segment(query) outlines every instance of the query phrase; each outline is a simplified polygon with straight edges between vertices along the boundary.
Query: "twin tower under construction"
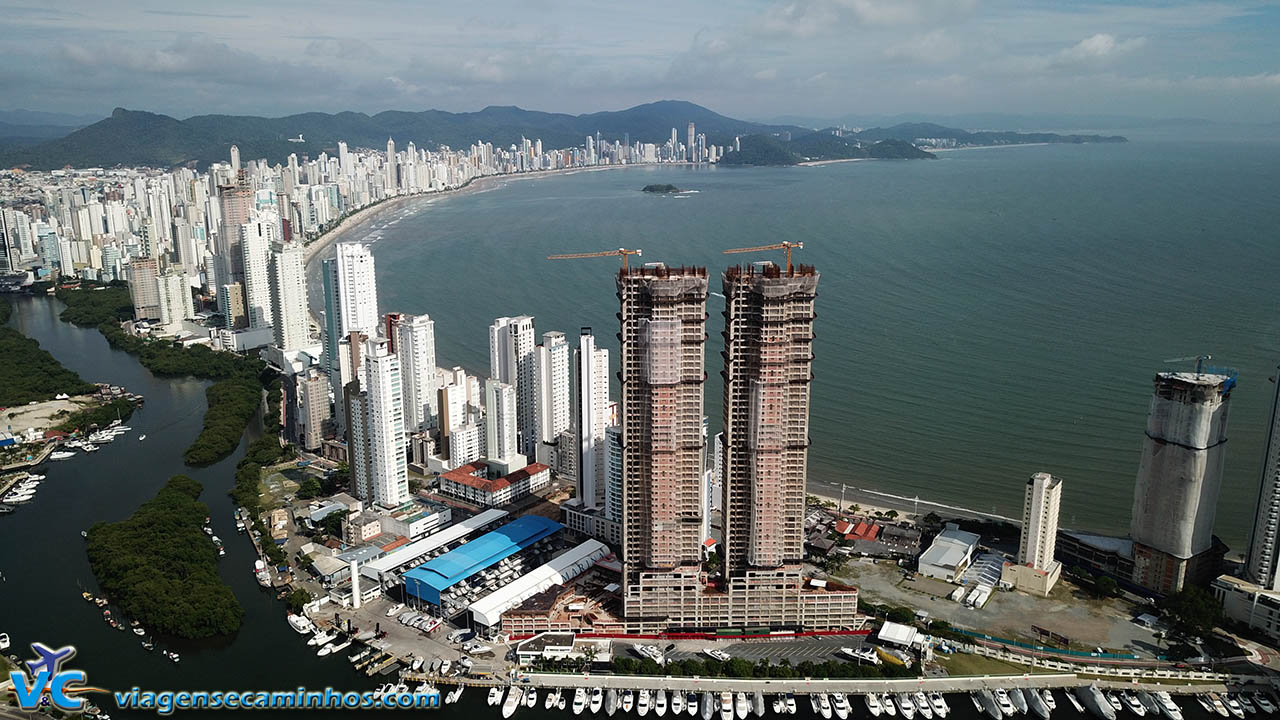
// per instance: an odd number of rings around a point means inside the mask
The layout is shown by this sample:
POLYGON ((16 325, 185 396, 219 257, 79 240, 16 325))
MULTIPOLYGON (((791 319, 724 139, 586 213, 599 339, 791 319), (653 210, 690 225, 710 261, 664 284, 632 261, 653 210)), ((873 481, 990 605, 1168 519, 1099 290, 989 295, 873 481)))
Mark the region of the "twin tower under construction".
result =
POLYGON ((784 269, 769 262, 730 268, 721 275, 725 300, 723 368, 723 563, 719 576, 709 574, 703 561, 705 435, 703 431, 708 277, 705 267, 624 267, 617 276, 621 353, 622 541, 625 623, 631 633, 714 628, 828 629, 860 627, 856 589, 831 586, 807 587, 802 574, 804 510, 816 295, 819 275, 812 266, 789 265, 784 269))

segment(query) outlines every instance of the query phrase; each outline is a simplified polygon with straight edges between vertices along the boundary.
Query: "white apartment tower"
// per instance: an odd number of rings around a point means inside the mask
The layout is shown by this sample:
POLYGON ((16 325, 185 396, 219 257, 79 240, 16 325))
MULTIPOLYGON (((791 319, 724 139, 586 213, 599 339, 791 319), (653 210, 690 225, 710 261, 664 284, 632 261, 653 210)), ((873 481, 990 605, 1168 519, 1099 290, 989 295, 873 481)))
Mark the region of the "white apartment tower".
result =
POLYGON ((590 328, 581 328, 575 360, 575 408, 578 496, 587 509, 603 508, 605 501, 607 450, 605 444, 606 430, 610 424, 608 367, 609 359, 608 349, 597 348, 590 328))
POLYGON ((520 454, 517 447, 516 415, 517 405, 515 389, 511 385, 492 379, 487 379, 484 387, 486 415, 484 424, 486 454, 490 459, 504 462, 520 454))
MULTIPOLYGON (((355 243, 341 243, 334 246, 334 256, 323 263, 322 278, 324 293, 324 366, 329 375, 337 409, 343 408, 342 389, 352 378, 343 372, 343 344, 353 331, 372 336, 377 334, 378 318, 374 256, 366 245, 355 243)), ((345 426, 341 411, 337 419, 340 430, 345 426)))
POLYGON ((399 358, 390 351, 389 341, 380 338, 366 340, 362 362, 365 375, 366 412, 364 426, 367 437, 369 477, 373 503, 385 507, 395 507, 408 500, 407 461, 405 450, 406 438, 402 402, 402 379, 399 358))
POLYGON ((159 307, 159 322, 167 328, 173 331, 180 329, 182 320, 188 318, 194 317, 194 305, 191 292, 191 287, 185 275, 179 272, 167 272, 156 278, 159 307))
POLYGON ((1254 527, 1246 559, 1246 574, 1252 583, 1273 591, 1280 591, 1280 574, 1277 570, 1278 555, 1280 548, 1277 543, 1277 532, 1280 528, 1280 373, 1277 373, 1278 381, 1274 383, 1273 398, 1265 448, 1254 527))
POLYGON ((529 457, 536 455, 537 439, 537 413, 536 409, 537 379, 535 367, 535 341, 534 320, 531 316, 498 317, 490 327, 490 377, 514 387, 516 394, 517 452, 529 457))
POLYGON ((278 233, 279 223, 274 214, 263 214, 241 226, 241 251, 243 255, 245 308, 250 328, 261 328, 273 325, 271 276, 269 268, 273 245, 279 240, 278 233))
POLYGON ((433 320, 427 315, 387 314, 386 319, 388 337, 392 338, 395 351, 400 359, 404 383, 403 401, 406 426, 413 432, 435 427, 438 419, 438 385, 433 320))
POLYGON ((536 392, 535 405, 537 416, 537 444, 535 454, 537 462, 553 465, 551 461, 557 446, 559 435, 571 427, 571 400, 569 367, 570 363, 570 349, 563 332, 549 332, 543 334, 543 343, 536 348, 535 359, 536 392))
POLYGON ((276 346, 286 352, 296 351, 310 345, 309 323, 305 274, 305 248, 301 243, 289 242, 278 247, 271 257, 272 308, 274 339, 276 346))
POLYGON ((1022 530, 1018 556, 1018 563, 1042 570, 1049 569, 1056 561, 1054 557, 1062 488, 1062 480, 1043 471, 1032 475, 1026 484, 1025 489, 1022 530))

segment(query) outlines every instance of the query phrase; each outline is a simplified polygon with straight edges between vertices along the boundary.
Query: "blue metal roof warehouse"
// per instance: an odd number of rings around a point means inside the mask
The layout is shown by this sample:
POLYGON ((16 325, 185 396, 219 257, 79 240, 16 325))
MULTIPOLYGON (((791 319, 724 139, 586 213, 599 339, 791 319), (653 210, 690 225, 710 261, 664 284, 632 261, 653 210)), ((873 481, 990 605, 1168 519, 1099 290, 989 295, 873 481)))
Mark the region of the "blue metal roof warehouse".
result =
POLYGON ((456 584, 549 536, 563 528, 562 524, 541 516, 530 515, 521 517, 454 550, 433 559, 406 572, 403 577, 407 592, 423 600, 437 605, 441 604, 441 593, 456 584))

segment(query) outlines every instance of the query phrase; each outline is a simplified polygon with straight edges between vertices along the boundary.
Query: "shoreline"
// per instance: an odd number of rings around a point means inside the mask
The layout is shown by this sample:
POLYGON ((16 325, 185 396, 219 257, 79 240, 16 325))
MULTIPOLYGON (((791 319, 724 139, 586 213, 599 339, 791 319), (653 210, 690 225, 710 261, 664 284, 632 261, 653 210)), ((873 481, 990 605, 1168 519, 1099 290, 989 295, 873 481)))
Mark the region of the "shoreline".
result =
POLYGON ((384 215, 398 209, 412 200, 421 200, 425 204, 434 199, 467 193, 484 192, 509 181, 568 175, 579 173, 647 167, 688 166, 692 163, 637 163, 627 164, 591 166, 486 175, 475 177, 456 187, 442 190, 389 197, 376 204, 363 208, 344 218, 335 226, 305 246, 304 267, 310 268, 317 257, 337 243, 346 235, 354 231, 358 226, 375 222, 384 215))
POLYGON ((1042 142, 1040 143, 1018 143, 991 145, 978 145, 961 147, 945 148, 930 148, 927 152, 947 152, 973 150, 983 150, 1022 147, 1033 147, 1046 146, 1056 144, 1072 144, 1070 143, 1052 143, 1042 142))
MULTIPOLYGON (((919 497, 907 497, 868 488, 847 486, 844 495, 844 507, 848 508, 857 505, 859 509, 857 514, 872 515, 877 511, 882 513, 892 510, 900 513, 899 519, 917 518, 934 511, 945 518, 956 517, 969 519, 1003 521, 1020 527, 1020 520, 995 513, 930 501, 919 497)), ((840 505, 840 493, 826 488, 815 490, 806 482, 806 494, 840 505)))

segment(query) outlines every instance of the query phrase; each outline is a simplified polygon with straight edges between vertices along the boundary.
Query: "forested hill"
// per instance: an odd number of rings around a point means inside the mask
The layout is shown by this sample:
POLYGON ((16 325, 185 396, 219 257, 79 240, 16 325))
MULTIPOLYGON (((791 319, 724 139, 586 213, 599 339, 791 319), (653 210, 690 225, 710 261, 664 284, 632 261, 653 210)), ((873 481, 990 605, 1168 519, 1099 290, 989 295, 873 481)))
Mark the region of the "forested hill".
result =
POLYGON ((201 115, 182 120, 154 113, 117 108, 110 117, 64 136, 31 146, 0 151, 0 167, 28 166, 32 168, 140 166, 167 167, 190 163, 202 166, 227 159, 230 145, 237 144, 244 158, 265 158, 272 163, 284 161, 291 152, 316 157, 323 151, 334 153, 340 139, 352 147, 384 148, 389 137, 402 149, 411 141, 419 147, 434 148, 443 145, 461 149, 481 140, 505 147, 520 142, 521 138, 541 139, 545 148, 582 146, 587 136, 600 132, 602 139, 661 144, 670 138, 673 127, 683 143, 688 122, 712 144, 727 144, 740 135, 809 132, 799 127, 761 124, 727 117, 686 101, 659 101, 622 110, 578 115, 532 111, 510 106, 493 106, 471 113, 386 111, 372 116, 354 112, 301 114, 278 118, 220 115, 201 115), (301 134, 304 142, 291 142, 301 134))

